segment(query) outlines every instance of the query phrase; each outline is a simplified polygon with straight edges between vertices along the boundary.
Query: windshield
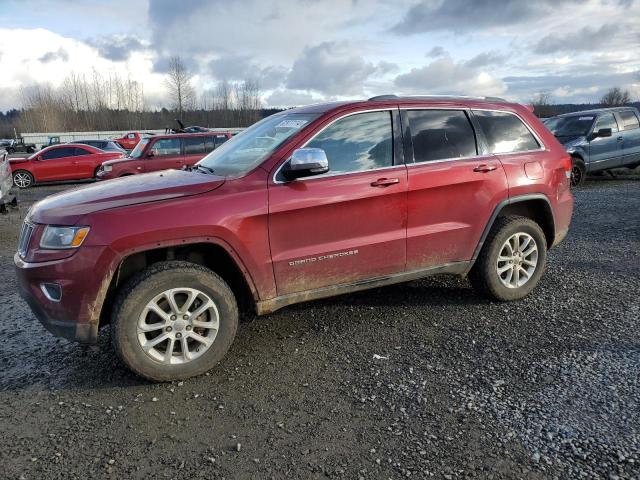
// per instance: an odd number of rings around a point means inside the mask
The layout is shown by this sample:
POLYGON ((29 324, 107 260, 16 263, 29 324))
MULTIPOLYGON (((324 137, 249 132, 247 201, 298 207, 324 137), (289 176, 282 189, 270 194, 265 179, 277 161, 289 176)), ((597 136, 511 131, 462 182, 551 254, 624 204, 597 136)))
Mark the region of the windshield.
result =
POLYGON ((549 119, 545 124, 548 129, 557 137, 568 136, 585 136, 590 130, 595 118, 595 115, 574 115, 576 116, 557 117, 549 119))
POLYGON ((149 138, 142 138, 131 152, 129 156, 129 157, 134 158, 139 158, 142 154, 143 151, 145 147, 149 142, 149 138))
POLYGON ((312 121, 318 118, 319 114, 308 114, 282 113, 267 117, 253 125, 214 150, 197 164, 218 175, 228 177, 236 177, 244 175, 256 167, 289 138, 312 121))

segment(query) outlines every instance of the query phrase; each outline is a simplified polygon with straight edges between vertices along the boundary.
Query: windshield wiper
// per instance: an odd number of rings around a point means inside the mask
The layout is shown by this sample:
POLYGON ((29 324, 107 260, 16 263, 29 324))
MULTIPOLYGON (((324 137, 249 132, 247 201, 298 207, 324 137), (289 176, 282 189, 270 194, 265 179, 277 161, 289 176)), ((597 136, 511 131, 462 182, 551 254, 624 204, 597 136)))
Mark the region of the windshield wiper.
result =
POLYGON ((214 168, 213 170, 212 168, 202 165, 199 164, 195 166, 198 169, 202 169, 211 174, 215 174, 214 168))

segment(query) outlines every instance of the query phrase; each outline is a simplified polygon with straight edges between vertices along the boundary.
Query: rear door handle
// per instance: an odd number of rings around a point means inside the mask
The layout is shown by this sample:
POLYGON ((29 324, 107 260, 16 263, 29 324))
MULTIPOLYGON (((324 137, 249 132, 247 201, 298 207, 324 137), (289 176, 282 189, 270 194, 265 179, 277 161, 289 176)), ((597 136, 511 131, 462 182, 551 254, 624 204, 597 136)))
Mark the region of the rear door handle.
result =
POLYGON ((621 136, 617 137, 617 139, 618 141, 622 141, 624 139, 622 138, 624 137, 621 136))
POLYGON ((397 184, 400 182, 399 178, 381 178, 371 183, 371 186, 378 187, 385 187, 397 184))
POLYGON ((478 166, 473 169, 474 172, 478 172, 485 173, 493 171, 497 169, 497 167, 493 165, 489 165, 483 164, 478 166))

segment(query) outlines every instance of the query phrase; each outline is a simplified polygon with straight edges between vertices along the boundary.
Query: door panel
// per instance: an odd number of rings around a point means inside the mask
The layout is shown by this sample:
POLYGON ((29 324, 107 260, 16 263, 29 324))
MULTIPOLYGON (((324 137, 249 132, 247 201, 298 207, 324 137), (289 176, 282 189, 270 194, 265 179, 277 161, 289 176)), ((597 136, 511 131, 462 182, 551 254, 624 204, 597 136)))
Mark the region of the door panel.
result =
POLYGON ((64 180, 72 178, 75 171, 74 156, 74 148, 62 147, 55 148, 42 154, 42 160, 38 160, 34 162, 34 172, 35 176, 38 181, 55 181, 64 180), (50 156, 58 157, 56 158, 46 158, 50 156))
POLYGON ((96 165, 96 156, 99 154, 94 154, 80 148, 76 148, 76 156, 74 156, 74 167, 75 165, 74 179, 86 179, 93 178, 94 176, 96 165))
POLYGON ((144 164, 144 171, 148 172, 172 169, 181 169, 184 165, 184 156, 182 152, 181 138, 165 138, 163 139, 157 139, 150 147, 148 151, 153 152, 154 156, 146 158, 144 164))
POLYGON ((330 285, 343 284, 404 271, 406 246, 406 202, 407 174, 405 165, 389 168, 343 175, 328 176, 271 185, 269 192, 269 225, 271 250, 278 295, 314 289, 330 285), (392 180, 397 182, 377 182, 382 179, 392 180), (385 183, 386 185, 372 186, 376 183, 385 183))
POLYGON ((508 190, 506 176, 499 160, 492 155, 470 159, 451 160, 410 165, 408 169, 409 182, 408 187, 407 267, 408 271, 471 259, 484 228, 490 217, 499 198, 504 198, 508 190))
POLYGON ((610 168, 617 166, 621 163, 622 149, 622 135, 618 132, 619 128, 617 123, 613 114, 610 113, 599 116, 594 125, 593 133, 603 128, 612 128, 612 137, 597 137, 592 139, 589 143, 589 160, 587 164, 588 171, 595 171, 610 168))

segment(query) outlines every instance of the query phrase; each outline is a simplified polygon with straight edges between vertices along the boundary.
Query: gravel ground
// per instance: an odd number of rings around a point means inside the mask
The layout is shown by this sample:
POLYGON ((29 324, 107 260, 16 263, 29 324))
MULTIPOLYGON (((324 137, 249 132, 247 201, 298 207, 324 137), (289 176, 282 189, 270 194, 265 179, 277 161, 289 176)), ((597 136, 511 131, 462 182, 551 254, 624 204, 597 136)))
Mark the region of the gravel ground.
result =
POLYGON ((491 303, 474 294, 465 280, 441 277, 291 307, 241 324, 236 341, 222 364, 208 375, 178 383, 154 385, 134 377, 113 357, 105 331, 98 347, 83 347, 52 337, 37 322, 16 293, 12 262, 21 216, 32 201, 69 186, 39 187, 21 195, 23 209, 0 218, 0 337, 0 478, 347 478, 351 479, 422 478, 640 478, 640 301, 640 178, 600 178, 577 191, 573 226, 567 240, 550 254, 548 269, 538 290, 524 301, 508 304, 491 303))

